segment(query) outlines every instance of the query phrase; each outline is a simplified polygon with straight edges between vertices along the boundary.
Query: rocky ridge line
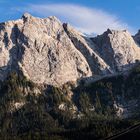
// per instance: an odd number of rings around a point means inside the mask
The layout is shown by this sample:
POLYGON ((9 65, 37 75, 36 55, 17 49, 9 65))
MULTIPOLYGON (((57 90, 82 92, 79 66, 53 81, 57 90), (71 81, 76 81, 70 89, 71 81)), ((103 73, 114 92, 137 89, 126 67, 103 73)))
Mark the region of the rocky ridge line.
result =
POLYGON ((57 18, 53 16, 43 19, 35 17, 25 12, 21 19, 14 21, 9 21, 4 23, 0 23, 0 79, 4 80, 11 71, 21 71, 27 78, 36 83, 41 84, 57 85, 58 86, 63 84, 69 81, 77 81, 77 79, 82 79, 88 77, 92 77, 97 75, 101 76, 109 74, 114 74, 119 71, 121 71, 128 68, 132 65, 138 60, 140 60, 140 49, 137 44, 131 36, 127 31, 118 31, 110 30, 106 31, 103 35, 98 36, 94 38, 90 38, 85 36, 81 33, 77 31, 72 27, 70 25, 61 23, 57 18))

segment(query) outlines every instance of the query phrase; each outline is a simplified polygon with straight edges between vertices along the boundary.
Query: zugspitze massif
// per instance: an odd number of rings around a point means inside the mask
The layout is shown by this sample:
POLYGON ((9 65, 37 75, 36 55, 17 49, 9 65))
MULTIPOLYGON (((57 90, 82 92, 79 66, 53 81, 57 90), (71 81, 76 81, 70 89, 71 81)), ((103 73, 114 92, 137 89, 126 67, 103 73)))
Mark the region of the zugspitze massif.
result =
POLYGON ((0 24, 0 79, 4 80, 10 72, 14 71, 18 72, 21 71, 27 78, 35 83, 39 84, 43 84, 54 85, 58 86, 68 82, 69 81, 76 81, 80 79, 88 77, 101 76, 111 74, 115 74, 119 72, 124 71, 132 67, 140 58, 140 51, 139 44, 140 40, 139 33, 132 37, 130 33, 125 30, 121 31, 111 30, 109 29, 101 35, 94 37, 90 38, 81 33, 68 24, 62 23, 55 17, 50 17, 42 19, 33 16, 27 13, 25 13, 22 18, 18 20, 5 22, 0 24))
POLYGON ((46 18, 41 18, 35 17, 25 12, 21 19, 0 23, 0 140, 99 140, 104 139, 108 140, 113 139, 136 139, 137 136, 140 140, 140 63, 140 30, 136 35, 132 36, 127 30, 114 30, 108 29, 102 34, 95 36, 87 36, 74 28, 68 23, 63 23, 54 16, 46 18))

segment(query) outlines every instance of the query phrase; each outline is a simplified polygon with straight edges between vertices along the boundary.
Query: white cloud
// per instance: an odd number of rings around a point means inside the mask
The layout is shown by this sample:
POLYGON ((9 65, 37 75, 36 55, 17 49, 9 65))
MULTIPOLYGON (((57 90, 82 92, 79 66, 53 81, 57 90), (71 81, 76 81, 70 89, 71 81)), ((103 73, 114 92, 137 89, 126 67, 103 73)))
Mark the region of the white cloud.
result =
POLYGON ((24 10, 33 14, 35 13, 36 14, 42 16, 48 16, 52 15, 56 16, 62 20, 63 22, 67 22, 69 23, 81 31, 88 34, 93 34, 91 33, 99 34, 103 33, 107 28, 114 29, 118 29, 116 30, 122 29, 126 29, 130 31, 131 32, 133 32, 133 29, 123 22, 118 18, 115 16, 111 14, 101 10, 100 9, 90 8, 82 6, 70 4, 46 4, 42 5, 30 5, 25 9, 24 10))

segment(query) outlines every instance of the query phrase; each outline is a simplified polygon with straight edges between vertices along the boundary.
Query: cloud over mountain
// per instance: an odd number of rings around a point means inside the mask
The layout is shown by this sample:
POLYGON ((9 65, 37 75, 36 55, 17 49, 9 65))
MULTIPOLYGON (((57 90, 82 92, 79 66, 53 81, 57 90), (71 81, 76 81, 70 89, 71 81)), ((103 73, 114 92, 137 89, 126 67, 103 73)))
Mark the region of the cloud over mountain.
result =
POLYGON ((68 22, 74 26, 81 31, 88 34, 94 33, 96 34, 100 34, 108 28, 113 29, 118 29, 116 30, 122 29, 126 29, 130 31, 131 32, 133 32, 133 29, 126 23, 120 20, 118 17, 107 12, 99 9, 91 8, 83 6, 70 4, 41 4, 39 5, 31 4, 24 8, 24 10, 33 14, 35 13, 41 16, 47 17, 46 16, 54 15, 61 19, 63 21, 68 22))

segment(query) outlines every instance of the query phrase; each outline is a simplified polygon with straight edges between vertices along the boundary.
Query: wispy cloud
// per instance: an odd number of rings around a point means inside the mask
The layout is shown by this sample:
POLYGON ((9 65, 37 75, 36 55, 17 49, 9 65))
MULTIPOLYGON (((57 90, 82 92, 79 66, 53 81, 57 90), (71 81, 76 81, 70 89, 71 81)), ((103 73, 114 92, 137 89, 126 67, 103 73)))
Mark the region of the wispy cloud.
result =
POLYGON ((99 9, 91 8, 78 5, 68 4, 45 4, 43 5, 30 5, 25 8, 24 11, 37 14, 41 16, 47 16, 54 15, 61 19, 64 22, 68 22, 75 27, 81 31, 88 34, 93 34, 91 33, 99 34, 103 33, 107 28, 120 30, 121 29, 126 29, 130 31, 131 32, 133 32, 133 28, 132 28, 126 23, 120 20, 118 17, 107 12, 99 9))

